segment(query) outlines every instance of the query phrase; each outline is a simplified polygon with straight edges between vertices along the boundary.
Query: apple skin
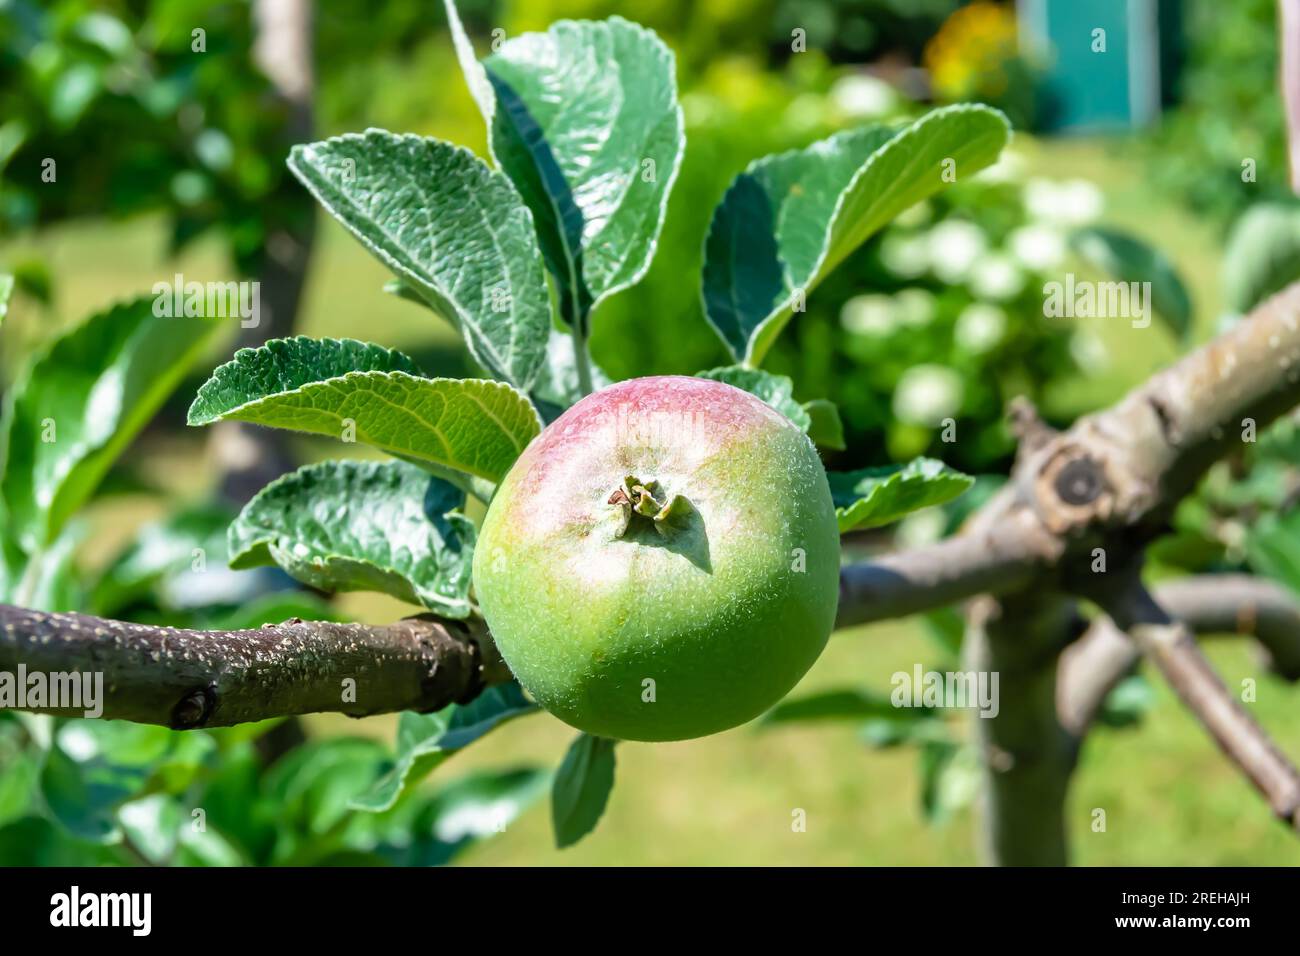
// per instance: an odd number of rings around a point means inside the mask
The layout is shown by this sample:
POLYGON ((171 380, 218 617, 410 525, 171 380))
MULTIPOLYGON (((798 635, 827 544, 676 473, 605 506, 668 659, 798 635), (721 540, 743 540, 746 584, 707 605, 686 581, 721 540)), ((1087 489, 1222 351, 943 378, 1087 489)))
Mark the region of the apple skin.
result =
POLYGON ((473 576, 478 601, 500 651, 522 685, 546 710, 578 729, 603 737, 645 741, 681 740, 723 731, 753 719, 779 701, 806 672, 825 647, 837 610, 840 555, 838 527, 825 472, 812 443, 800 429, 757 397, 719 381, 669 375, 621 382, 582 399, 534 439, 504 478, 488 509, 475 550, 473 576), (653 483, 659 504, 680 495, 690 506, 669 509, 679 519, 662 532, 653 520, 616 502, 627 475, 653 483))

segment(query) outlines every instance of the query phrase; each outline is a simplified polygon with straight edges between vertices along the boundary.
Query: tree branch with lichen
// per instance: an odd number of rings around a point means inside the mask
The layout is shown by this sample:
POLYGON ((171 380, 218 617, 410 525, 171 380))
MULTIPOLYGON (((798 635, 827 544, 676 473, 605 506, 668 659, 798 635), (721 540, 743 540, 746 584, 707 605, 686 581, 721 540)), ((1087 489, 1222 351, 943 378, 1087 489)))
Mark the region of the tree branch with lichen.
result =
MULTIPOLYGON (((78 614, 50 614, 0 604, 0 671, 15 672, 21 664, 28 673, 97 672, 104 674, 103 716, 182 729, 231 725, 273 717, 334 711, 356 717, 403 710, 430 711, 474 698, 484 687, 511 679, 485 632, 460 623, 415 616, 387 626, 292 621, 251 630, 203 631, 125 623, 78 614)), ((41 712, 81 717, 81 711, 42 706, 41 712)))

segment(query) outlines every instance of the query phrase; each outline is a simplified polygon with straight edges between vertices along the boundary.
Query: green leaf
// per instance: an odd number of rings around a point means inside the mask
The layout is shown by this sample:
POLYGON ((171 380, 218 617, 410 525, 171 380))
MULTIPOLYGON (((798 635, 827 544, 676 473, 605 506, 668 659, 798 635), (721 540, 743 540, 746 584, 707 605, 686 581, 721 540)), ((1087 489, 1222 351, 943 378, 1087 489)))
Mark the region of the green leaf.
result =
POLYGON ((718 381, 754 394, 789 419, 805 433, 811 426, 811 416, 793 397, 793 382, 788 376, 778 375, 737 365, 710 369, 697 373, 697 377, 718 381))
POLYGON ((829 472, 828 477, 841 533, 889 524, 917 510, 951 501, 974 484, 974 479, 934 459, 918 458, 906 464, 863 469, 847 473, 829 472))
POLYGON ((1300 208, 1294 204, 1272 203, 1259 203, 1250 207, 1234 224, 1226 245, 1221 268, 1223 304, 1230 313, 1243 314, 1300 277, 1300 208))
MULTIPOLYGON (((761 725, 765 726, 788 723, 827 720, 861 719, 869 717, 894 717, 900 710, 894 706, 889 696, 865 689, 849 688, 825 691, 799 698, 784 700, 762 717, 761 725)), ((909 716, 929 716, 931 712, 922 708, 907 711, 909 716)))
POLYGON ((5 769, 0 775, 0 828, 34 810, 40 769, 39 758, 36 748, 27 743, 20 725, 15 721, 0 721, 0 765, 5 769))
POLYGON ((909 744, 914 745, 943 744, 951 742, 951 734, 942 719, 923 719, 935 713, 919 708, 898 708, 891 714, 885 714, 869 717, 862 725, 859 736, 866 745, 875 749, 887 749, 909 744))
POLYGON ((196 318, 166 318, 153 315, 152 299, 141 298, 103 311, 56 340, 45 354, 30 367, 11 393, 0 446, 5 468, 0 488, 10 516, 10 534, 30 554, 52 543, 69 517, 88 499, 112 463, 159 408, 220 327, 220 322, 196 318))
POLYGON ((803 297, 852 252, 899 213, 943 188, 947 168, 962 180, 994 162, 1009 138, 1009 124, 999 111, 980 105, 958 105, 934 110, 900 131, 876 125, 842 132, 807 148, 757 159, 736 179, 714 212, 705 245, 702 290, 705 315, 738 361, 758 366, 803 297))
POLYGON ((834 450, 845 450, 846 446, 843 426, 837 406, 827 399, 815 399, 803 404, 803 409, 811 421, 807 433, 817 446, 834 450))
MULTIPOLYGON (((964 641, 966 622, 964 615, 954 607, 950 605, 921 613, 921 620, 925 633, 947 657, 954 664, 961 659, 961 649, 964 641)), ((947 667, 943 669, 954 669, 947 667)))
POLYGON ((434 713, 426 714, 403 712, 398 722, 396 764, 370 788, 352 801, 352 808, 373 812, 386 811, 454 752, 467 746, 502 723, 537 710, 536 705, 527 700, 518 684, 513 682, 489 688, 468 704, 454 704, 434 713))
POLYGON ((552 821, 557 847, 561 849, 573 845, 594 829, 603 814, 614 782, 616 741, 581 733, 569 747, 555 777, 552 790, 552 821))
POLYGON ((1247 562, 1253 571, 1276 580, 1300 594, 1300 510, 1291 510, 1281 515, 1269 514, 1263 516, 1249 529, 1245 544, 1247 562))
POLYGON ((928 823, 939 824, 947 822, 955 812, 969 805, 978 792, 983 773, 977 748, 946 741, 931 741, 922 745, 920 756, 922 784, 921 791, 922 811, 928 823))
POLYGON ((132 544, 119 554, 103 573, 93 589, 91 604, 97 614, 111 616, 135 601, 158 590, 160 583, 194 572, 195 550, 201 551, 205 560, 224 561, 226 551, 225 534, 234 514, 225 506, 216 504, 200 504, 182 509, 141 528, 132 544))
POLYGON ((381 743, 368 739, 333 737, 322 740, 313 740, 292 750, 278 760, 266 771, 263 786, 280 840, 273 862, 287 863, 300 853, 308 857, 328 850, 330 844, 322 838, 345 820, 351 813, 353 800, 363 793, 385 764, 385 753, 381 743))
POLYGON ((8 313, 9 302, 14 288, 15 280, 13 275, 7 274, 0 274, 0 325, 2 325, 8 313))
POLYGON ((153 766, 166 756, 176 736, 166 728, 135 724, 123 721, 69 720, 61 723, 42 767, 40 784, 46 805, 54 819, 79 838, 99 843, 114 843, 121 835, 116 811, 126 801, 141 796, 153 773, 153 766))
POLYGON ((1106 696, 1097 715, 1098 723, 1116 729, 1132 727, 1141 723, 1143 719, 1156 705, 1157 699, 1153 685, 1141 674, 1131 674, 1118 682, 1106 696))
POLYGON ((121 866, 122 862, 120 851, 112 847, 90 845, 71 836, 65 829, 48 819, 35 815, 24 817, 0 829, 0 859, 4 860, 7 866, 51 867, 121 866))
POLYGON ((179 844, 173 863, 180 866, 233 867, 249 865, 249 861, 244 858, 239 849, 211 826, 199 831, 191 825, 183 825, 178 836, 179 844))
POLYGON ((80 546, 89 534, 88 522, 77 516, 66 524, 56 539, 48 544, 29 560, 23 574, 24 589, 14 597, 25 607, 50 612, 70 612, 80 610, 84 605, 84 593, 76 561, 80 546))
POLYGON ((1193 308, 1190 296, 1175 266, 1165 255, 1131 234, 1109 227, 1093 227, 1076 230, 1071 237, 1071 245, 1075 252, 1089 264, 1118 282, 1150 283, 1150 299, 1147 306, 1164 320, 1179 337, 1185 338, 1192 329, 1193 308))
MULTIPOLYGON (((501 169, 512 179, 533 215, 546 264, 557 284, 563 316, 585 324, 585 316, 606 297, 639 281, 650 265, 684 151, 684 123, 677 96, 673 53, 652 32, 617 16, 604 21, 558 21, 546 33, 529 33, 509 39, 484 64, 496 99, 490 118, 490 144, 501 169)), ((471 70, 469 81, 472 89, 479 83, 471 70)))
POLYGON ((120 838, 120 831, 114 815, 115 805, 129 796, 131 791, 119 785, 91 783, 84 779, 77 762, 67 755, 61 747, 55 745, 47 752, 41 772, 40 785, 46 806, 52 818, 68 832, 79 838, 96 843, 111 843, 120 838))
POLYGON ((181 831, 189 828, 188 821, 184 819, 182 807, 173 799, 164 794, 154 794, 124 804, 118 811, 118 820, 125 835, 134 847, 152 864, 160 865, 168 861, 175 851, 181 831))
POLYGON ((406 370, 347 370, 349 361, 361 366, 409 362, 403 355, 356 343, 300 338, 272 341, 256 350, 240 350, 232 361, 218 368, 201 388, 189 413, 189 424, 201 425, 220 420, 236 420, 341 438, 354 428, 354 439, 397 455, 414 458, 494 482, 499 481, 542 426, 528 398, 506 383, 475 379, 427 379, 406 370))
POLYGON ((276 563, 297 580, 327 592, 365 590, 380 591, 407 602, 422 605, 445 617, 464 618, 470 614, 469 591, 476 526, 459 511, 465 503, 463 491, 404 461, 331 461, 306 466, 269 484, 248 503, 229 528, 230 567, 240 569, 276 563))
POLYGON ((410 852, 398 861, 404 865, 424 866, 445 864, 470 845, 500 833, 545 794, 551 781, 551 772, 540 768, 522 767, 503 770, 478 771, 467 775, 439 789, 419 815, 411 833, 429 836, 417 839, 410 852))
POLYGON ((0 540, 0 602, 9 603, 23 603, 18 600, 17 592, 28 564, 28 558, 7 533, 8 525, 2 499, 0 501, 0 540))
POLYGON ((507 177, 490 169, 469 151, 438 140, 373 130, 292 148, 288 166, 320 202, 380 260, 440 314, 460 329, 474 358, 493 375, 527 389, 539 372, 551 323, 549 297, 531 215, 507 177))
POLYGON ((423 374, 411 358, 398 351, 350 339, 295 337, 270 340, 261 347, 239 349, 230 361, 218 367, 200 388, 188 412, 188 425, 210 425, 232 410, 266 396, 280 394, 355 372, 378 372, 401 371, 418 377, 423 374))

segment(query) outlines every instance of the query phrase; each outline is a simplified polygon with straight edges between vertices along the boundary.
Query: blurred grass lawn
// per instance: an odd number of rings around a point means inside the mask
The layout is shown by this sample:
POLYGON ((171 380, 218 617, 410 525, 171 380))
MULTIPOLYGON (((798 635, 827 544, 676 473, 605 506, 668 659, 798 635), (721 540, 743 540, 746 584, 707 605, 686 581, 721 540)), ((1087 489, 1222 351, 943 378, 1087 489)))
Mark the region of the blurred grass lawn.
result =
MULTIPOLYGON (((854 725, 827 724, 763 731, 748 727, 698 741, 664 745, 622 744, 618 750, 618 785, 598 830, 575 848, 559 853, 552 845, 546 804, 538 805, 501 836, 472 850, 462 859, 469 864, 964 864, 975 863, 973 814, 968 809, 943 826, 926 826, 920 815, 917 757, 911 750, 871 751, 859 743, 854 725), (792 833, 791 813, 797 807, 807 812, 807 832, 792 833)), ((1300 844, 1272 819, 1267 808, 1161 685, 1155 710, 1139 729, 1094 733, 1069 798, 1074 860, 1083 865, 1300 864, 1300 844), (1094 807, 1106 810, 1106 833, 1090 830, 1094 807)), ((429 371, 454 371, 455 335, 423 312, 379 291, 387 273, 325 217, 301 330, 305 334, 361 337, 413 351, 429 371)), ((1155 199, 1145 169, 1110 143, 1064 141, 1029 145, 1030 168, 1051 177, 1079 176, 1097 182, 1107 194, 1107 222, 1128 227, 1166 249, 1189 279, 1198 307, 1198 341, 1209 335, 1215 313, 1219 240, 1199 224, 1155 199)), ((73 320, 116 298, 138 293, 177 270, 191 276, 219 276, 224 268, 216 245, 202 243, 175 265, 167 263, 156 223, 84 225, 51 231, 30 245, 48 258, 58 283, 59 321, 73 320)), ((892 672, 935 661, 934 648, 914 623, 905 621, 839 634, 797 691, 855 684, 887 693, 892 672)), ((1070 385, 1061 402, 1082 407, 1111 399, 1178 352, 1166 334, 1117 323, 1103 330, 1113 363, 1104 373, 1070 385)), ((573 731, 541 714, 508 725, 438 771, 440 780, 477 767, 524 763, 556 766, 573 731)), ((1258 673, 1243 641, 1222 641, 1210 651, 1231 687, 1247 676, 1259 679, 1258 702, 1250 706, 1288 752, 1300 757, 1300 692, 1258 673)), ((209 476, 202 464, 201 436, 151 433, 140 444, 158 481, 179 497, 203 496, 209 476)), ((137 522, 159 512, 162 504, 135 497, 99 509, 91 559, 109 554, 137 522)), ((393 717, 357 722, 323 715, 308 720, 313 733, 368 734, 392 740, 393 717)), ((358 618, 379 621, 407 611, 392 601, 345 595, 341 605, 358 618)), ((305 455, 326 454, 325 446, 308 444, 305 455)), ((227 341, 213 361, 229 354, 227 341)))

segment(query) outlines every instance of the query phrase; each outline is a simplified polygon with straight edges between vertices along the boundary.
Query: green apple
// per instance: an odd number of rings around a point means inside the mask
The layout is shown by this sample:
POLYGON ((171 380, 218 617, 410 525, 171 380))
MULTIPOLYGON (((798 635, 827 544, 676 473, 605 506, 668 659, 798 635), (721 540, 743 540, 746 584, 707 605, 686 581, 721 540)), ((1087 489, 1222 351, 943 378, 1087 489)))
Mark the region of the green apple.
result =
POLYGON ((573 726, 598 736, 649 741, 687 739, 722 731, 752 719, 780 700, 816 661, 832 629, 838 600, 839 535, 826 474, 811 441, 800 429, 760 399, 731 385, 704 379, 672 376, 637 379, 614 385, 579 401, 532 442, 505 477, 490 505, 476 547, 473 572, 476 595, 500 651, 521 683, 545 709, 573 726))

